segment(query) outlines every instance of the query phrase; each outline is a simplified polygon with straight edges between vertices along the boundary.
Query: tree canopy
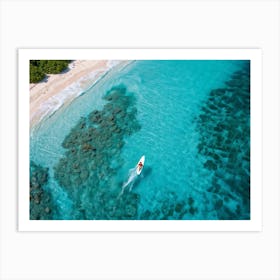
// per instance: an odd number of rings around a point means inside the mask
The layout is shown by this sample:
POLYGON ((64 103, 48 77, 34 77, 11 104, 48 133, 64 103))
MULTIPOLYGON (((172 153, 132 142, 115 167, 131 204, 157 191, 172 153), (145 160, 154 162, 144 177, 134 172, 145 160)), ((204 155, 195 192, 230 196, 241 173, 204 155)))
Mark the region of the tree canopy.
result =
POLYGON ((67 69, 68 65, 71 61, 72 60, 30 60, 30 83, 36 83, 42 80, 46 77, 46 74, 57 74, 67 69))

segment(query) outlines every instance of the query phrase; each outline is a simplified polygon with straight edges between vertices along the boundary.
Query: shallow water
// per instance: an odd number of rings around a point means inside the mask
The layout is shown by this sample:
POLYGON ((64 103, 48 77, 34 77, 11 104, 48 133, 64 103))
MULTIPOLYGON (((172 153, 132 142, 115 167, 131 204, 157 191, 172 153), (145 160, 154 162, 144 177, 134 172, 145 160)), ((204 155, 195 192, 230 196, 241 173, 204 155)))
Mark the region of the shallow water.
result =
MULTIPOLYGON (((236 219, 250 219, 250 66, 248 61, 194 61, 135 61, 120 71, 112 72, 70 104, 55 113, 32 132, 30 147, 30 159, 36 164, 48 169, 47 182, 41 182, 43 190, 51 195, 52 199, 42 201, 44 207, 32 212, 31 219, 49 219, 52 212, 51 219, 236 219), (133 169, 142 155, 147 157, 141 176, 133 176, 133 169)), ((35 202, 30 207, 37 207, 35 202)))

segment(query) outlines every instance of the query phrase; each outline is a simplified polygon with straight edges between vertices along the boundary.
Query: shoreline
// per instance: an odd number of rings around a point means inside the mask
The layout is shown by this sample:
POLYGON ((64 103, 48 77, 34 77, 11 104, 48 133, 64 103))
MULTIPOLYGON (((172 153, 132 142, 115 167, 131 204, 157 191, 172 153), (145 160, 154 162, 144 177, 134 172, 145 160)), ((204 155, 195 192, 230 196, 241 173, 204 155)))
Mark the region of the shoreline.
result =
POLYGON ((49 117, 64 105, 71 102, 96 83, 105 75, 117 66, 122 66, 124 67, 132 61, 104 60, 74 60, 68 65, 68 70, 59 74, 48 74, 46 79, 36 84, 29 84, 30 98, 30 130, 32 130, 46 118, 49 117))

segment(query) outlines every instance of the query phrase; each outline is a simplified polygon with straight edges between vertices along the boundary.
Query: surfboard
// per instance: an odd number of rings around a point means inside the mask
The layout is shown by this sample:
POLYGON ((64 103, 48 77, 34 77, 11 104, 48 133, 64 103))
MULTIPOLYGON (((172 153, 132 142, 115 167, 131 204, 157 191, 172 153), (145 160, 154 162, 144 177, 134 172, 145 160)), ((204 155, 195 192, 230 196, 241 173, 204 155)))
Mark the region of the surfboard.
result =
POLYGON ((145 160, 145 156, 143 155, 138 162, 136 167, 137 167, 136 171, 138 176, 139 175, 140 175, 143 169, 145 160), (142 163, 142 166, 139 166, 140 163, 142 163))

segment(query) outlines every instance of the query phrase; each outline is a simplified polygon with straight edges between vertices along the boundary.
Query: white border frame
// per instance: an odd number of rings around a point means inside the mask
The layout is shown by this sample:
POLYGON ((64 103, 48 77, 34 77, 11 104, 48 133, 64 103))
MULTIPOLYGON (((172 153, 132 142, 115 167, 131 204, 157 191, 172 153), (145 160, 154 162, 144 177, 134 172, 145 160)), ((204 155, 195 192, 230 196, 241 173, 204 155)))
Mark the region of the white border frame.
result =
POLYGON ((19 153, 18 168, 19 172, 18 201, 18 230, 21 231, 261 231, 262 227, 262 60, 261 49, 18 49, 18 73, 19 85, 18 89, 19 103, 19 112, 18 116, 19 126, 18 136, 19 138, 19 153), (251 185, 251 220, 219 220, 215 221, 211 220, 179 220, 157 221, 110 221, 90 220, 74 221, 62 220, 64 221, 50 220, 39 221, 35 220, 29 220, 29 93, 29 59, 86 59, 98 60, 105 59, 120 60, 163 59, 174 59, 205 60, 209 59, 222 60, 251 60, 251 185))

